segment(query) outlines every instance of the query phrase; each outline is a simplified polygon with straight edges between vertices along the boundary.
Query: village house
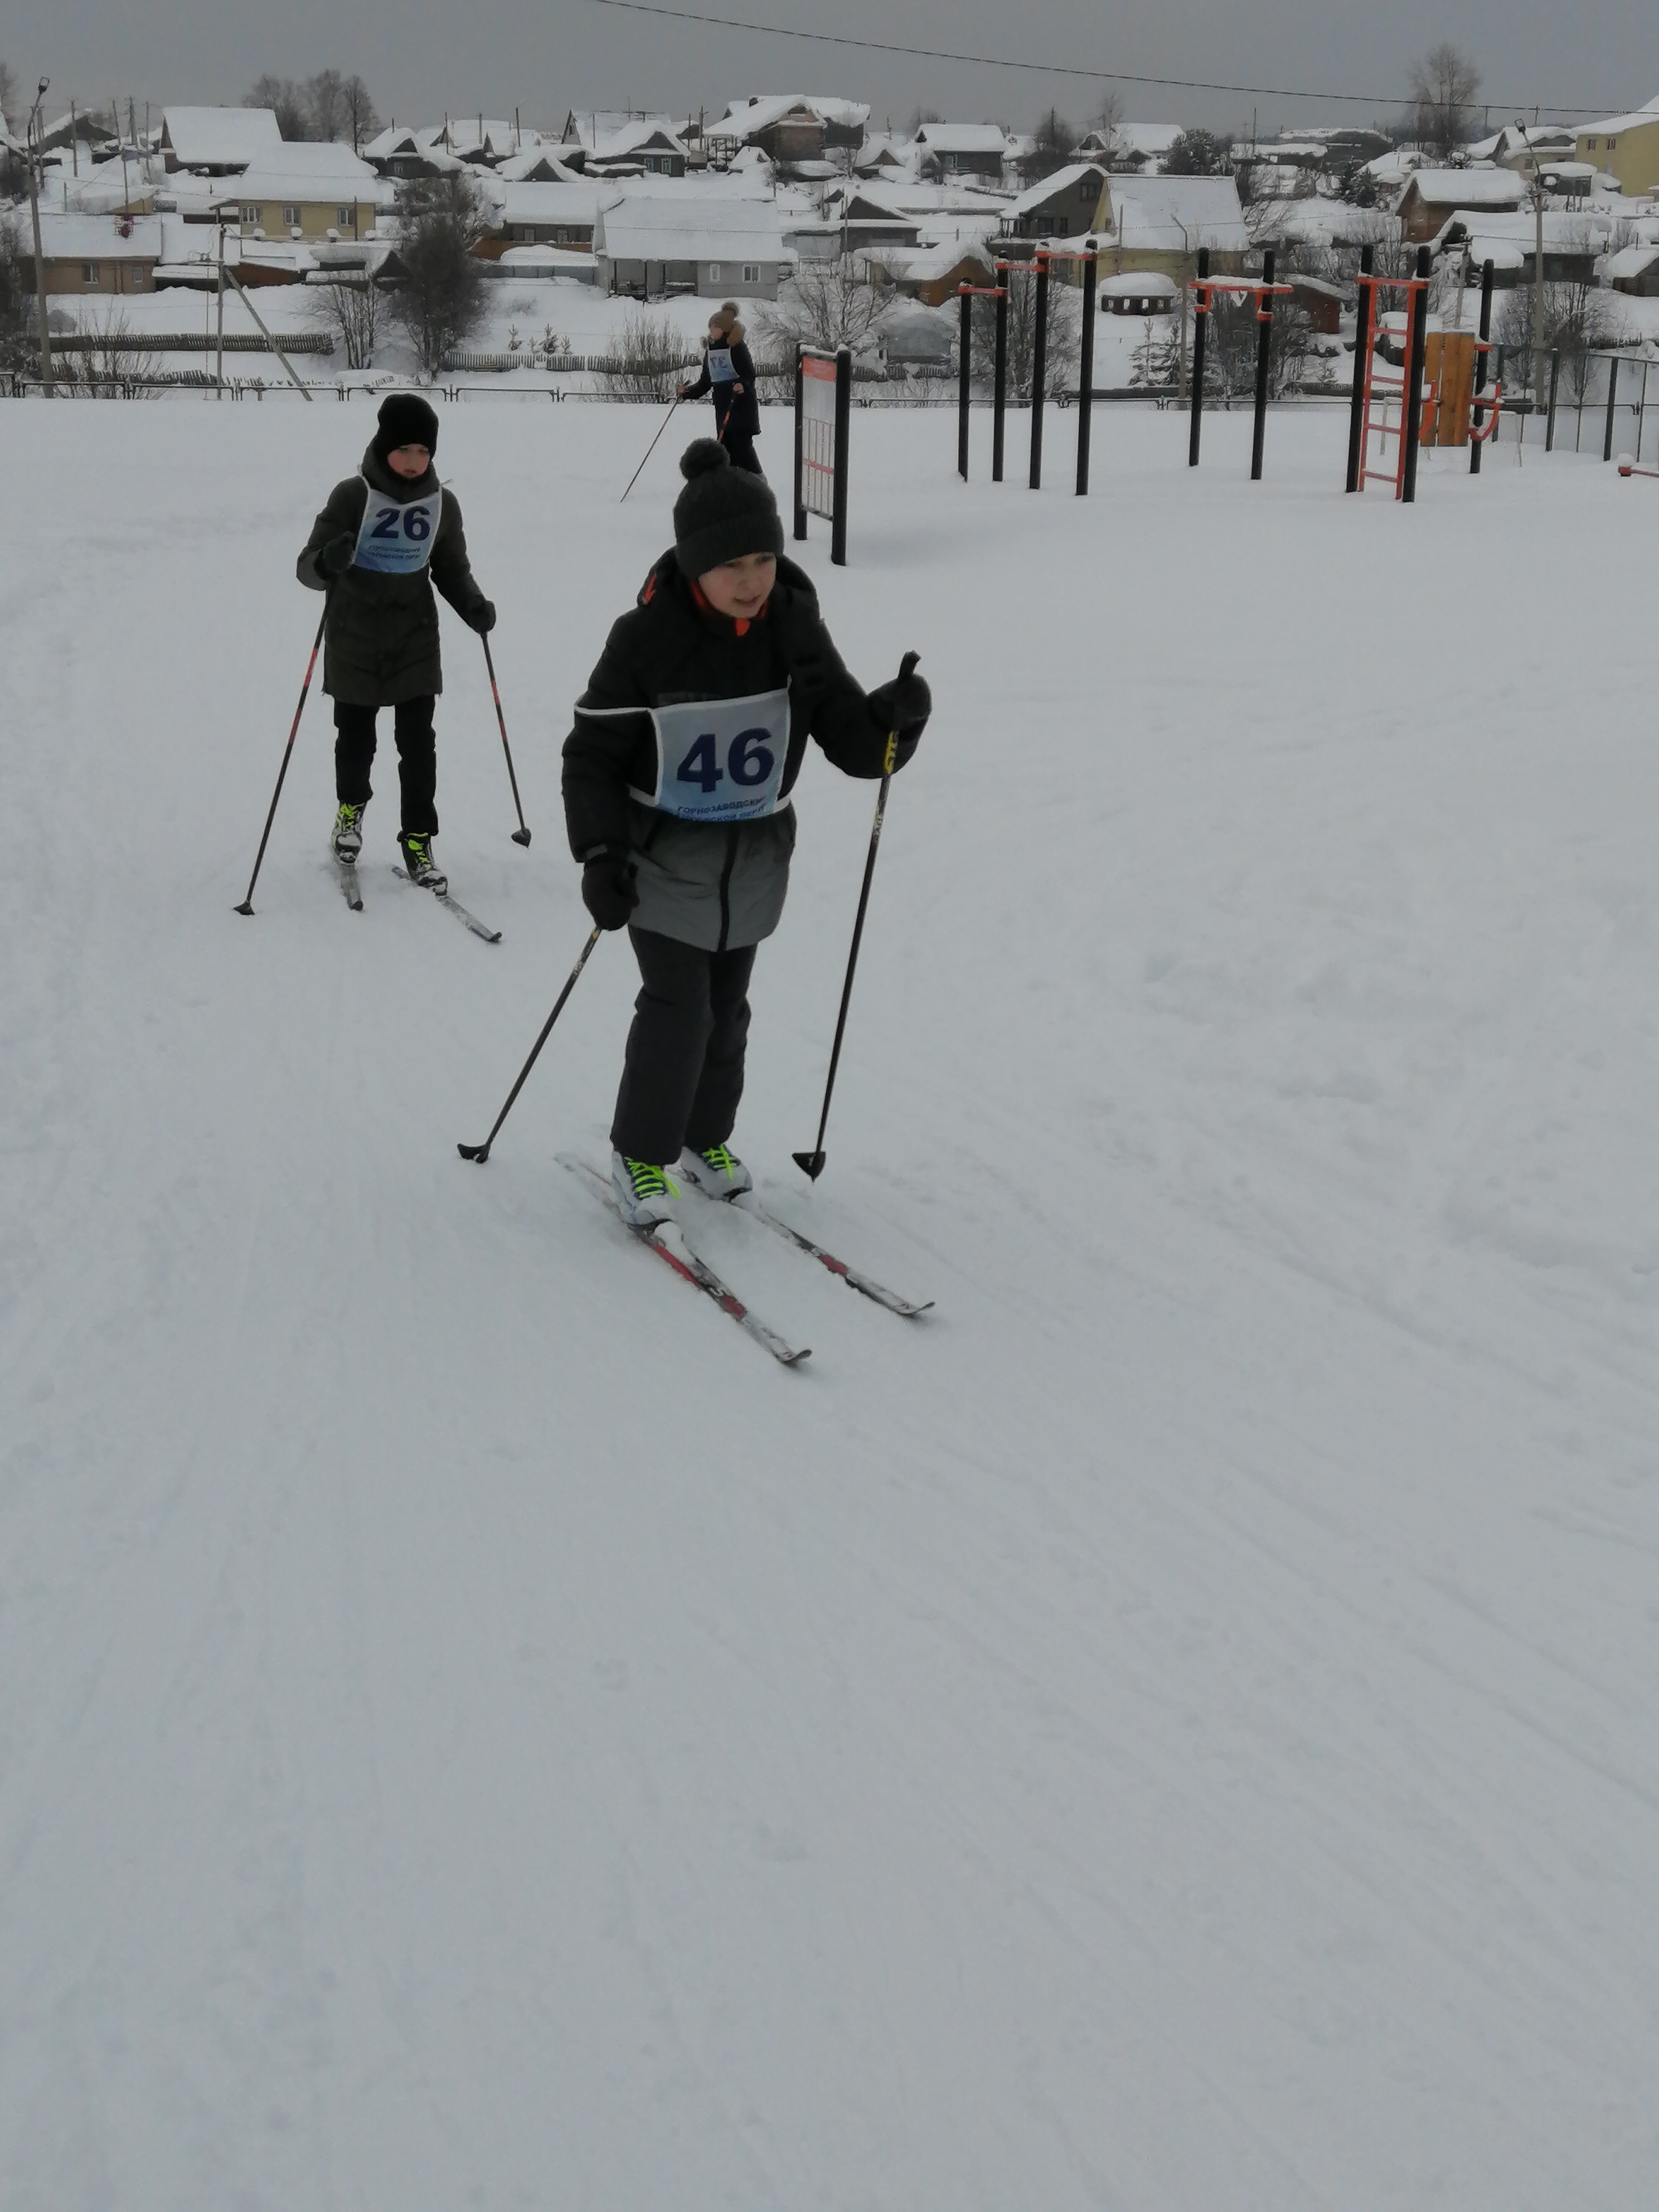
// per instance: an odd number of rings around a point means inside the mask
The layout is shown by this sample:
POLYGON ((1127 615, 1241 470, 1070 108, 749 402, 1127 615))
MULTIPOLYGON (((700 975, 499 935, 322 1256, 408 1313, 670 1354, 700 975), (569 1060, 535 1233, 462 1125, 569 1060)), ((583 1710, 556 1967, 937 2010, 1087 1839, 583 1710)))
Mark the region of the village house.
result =
MULTIPOLYGON (((86 295, 147 295, 155 289, 155 272, 163 253, 161 218, 41 212, 40 222, 45 289, 48 296, 86 295)), ((33 296, 35 288, 35 268, 32 251, 21 253, 18 270, 24 290, 33 296)), ((29 237, 26 224, 17 231, 20 245, 29 237)))
POLYGON ((1000 126, 994 124, 957 125, 931 123, 921 125, 916 134, 920 175, 930 179, 976 178, 1000 184, 1009 154, 1009 143, 1000 126))
MULTIPOLYGON (((513 247, 542 245, 573 253, 592 253, 603 191, 598 185, 565 181, 505 182, 497 178, 495 191, 497 212, 495 229, 475 250, 482 258, 496 259, 513 247)), ((623 195, 613 189, 603 196, 610 202, 619 201, 623 195)))
POLYGON ((784 247, 781 221, 770 202, 717 198, 689 190, 673 197, 629 197, 599 210, 592 238, 599 281, 605 291, 649 300, 676 294, 775 300, 780 283, 793 269, 794 258, 784 247))
POLYGON ((1413 173, 1407 184, 1398 210, 1402 237, 1408 243, 1428 243, 1438 236, 1454 214, 1465 210, 1483 215, 1515 211, 1526 203, 1528 194, 1528 181, 1510 168, 1455 169, 1421 168, 1413 173))
POLYGON ((928 307, 938 307, 957 299, 963 284, 982 288, 995 283, 994 242, 970 236, 950 238, 915 248, 872 247, 863 262, 868 279, 928 307))
POLYGON ((592 149, 583 149, 582 173, 588 177, 651 176, 680 179, 686 175, 689 150, 681 137, 664 125, 647 120, 631 123, 603 137, 592 149))
POLYGON ((757 95, 730 104, 725 114, 708 130, 710 155, 714 156, 718 143, 722 166, 738 146, 757 146, 773 162, 788 165, 822 160, 830 149, 847 149, 855 154, 862 145, 869 113, 867 105, 836 99, 793 95, 757 95))
POLYGON ((1576 151, 1577 159, 1615 177, 1622 194, 1632 198, 1659 190, 1659 100, 1654 100, 1638 111, 1592 124, 1577 134, 1576 151))
MULTIPOLYGON (((1109 176, 1100 216, 1098 268, 1102 276, 1157 270, 1184 284, 1195 275, 1197 250, 1208 248, 1213 275, 1241 272, 1253 247, 1233 178, 1142 175, 1109 176)), ((1073 282, 1081 282, 1080 272, 1070 265, 1062 271, 1073 282)))
POLYGON ((1084 161, 1061 168, 1018 196, 1007 207, 1001 219, 1004 237, 1010 240, 1038 240, 1053 237, 1076 237, 1102 228, 1102 210, 1107 187, 1107 172, 1098 163, 1084 161))
POLYGON ((294 143, 268 149, 260 161, 195 209, 179 190, 179 212, 203 221, 215 220, 222 210, 236 222, 243 237, 313 240, 336 236, 360 238, 375 227, 383 196, 390 194, 371 166, 339 143, 294 143))
MULTIPOLYGON (((1434 242, 1437 258, 1467 251, 1471 270, 1479 271, 1486 259, 1493 260, 1495 289, 1506 289, 1532 283, 1536 256, 1538 217, 1530 208, 1510 212, 1457 211, 1434 242)), ((1608 217, 1592 210, 1577 212, 1547 210, 1542 216, 1545 282, 1586 285, 1595 282, 1597 260, 1605 251, 1612 227, 1608 217)))
POLYGON ((1604 276, 1613 289, 1626 295, 1644 298, 1659 298, 1659 245, 1630 245, 1610 256, 1605 264, 1604 276))

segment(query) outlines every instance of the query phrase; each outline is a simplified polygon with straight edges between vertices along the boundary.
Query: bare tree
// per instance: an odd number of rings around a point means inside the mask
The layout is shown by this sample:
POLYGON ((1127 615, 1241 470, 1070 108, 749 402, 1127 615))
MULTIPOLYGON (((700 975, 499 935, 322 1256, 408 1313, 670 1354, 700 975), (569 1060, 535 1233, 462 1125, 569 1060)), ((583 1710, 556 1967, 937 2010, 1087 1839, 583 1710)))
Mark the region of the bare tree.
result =
POLYGON ((339 89, 344 129, 340 135, 349 138, 355 154, 361 155, 364 143, 378 132, 382 124, 362 75, 354 74, 344 78, 339 89))
POLYGON ((4 58, 0 57, 0 125, 9 128, 9 119, 16 111, 17 85, 15 73, 4 58))
POLYGON ((797 343, 833 352, 843 346, 856 347, 870 331, 886 295, 868 280, 852 255, 843 255, 833 262, 803 264, 782 290, 777 301, 758 310, 757 331, 767 338, 774 353, 791 352, 797 343))
POLYGON ((1530 383, 1534 360, 1542 365, 1552 353, 1560 352, 1569 392, 1576 402, 1582 402, 1589 388, 1594 353, 1608 348, 1617 338, 1621 323, 1607 294, 1593 281, 1547 283, 1543 288, 1542 333, 1535 330, 1537 291, 1529 284, 1506 293, 1497 319, 1495 336, 1506 350, 1505 384, 1530 383))
MULTIPOLYGON (((1007 396, 1014 404, 1029 404, 1035 384, 1037 289, 1035 270, 1030 264, 1010 268, 1006 279, 1008 287, 1007 396)), ((1075 385, 1080 356, 1081 296, 1078 288, 1051 279, 1048 288, 1048 322, 1045 385, 1048 392, 1064 392, 1075 385)), ((973 301, 970 373, 975 383, 988 388, 994 380, 995 300, 980 297, 973 301)))
POLYGON ((349 369, 372 368, 374 350, 379 339, 383 301, 371 271, 342 271, 333 281, 316 288, 313 310, 319 321, 342 341, 349 369))
POLYGON ((304 88, 293 80, 266 72, 257 78, 243 97, 242 106, 270 109, 275 112, 281 137, 286 141, 304 141, 311 137, 309 103, 304 88))
POLYGON ((599 387, 610 398, 623 401, 662 404, 673 398, 687 370, 686 345, 668 314, 653 316, 636 307, 630 310, 619 337, 611 343, 612 368, 599 372, 599 387))
POLYGON ((1462 146, 1470 136, 1472 106, 1481 83, 1481 75, 1473 58, 1452 41, 1442 41, 1412 64, 1407 79, 1414 106, 1416 132, 1423 143, 1445 158, 1462 146))
POLYGON ((339 71, 331 68, 319 71, 308 80, 302 90, 309 113, 309 136, 319 142, 337 141, 342 135, 345 121, 343 97, 343 78, 339 71))
POLYGON ((408 179, 398 185, 397 198, 400 234, 398 257, 404 274, 390 310, 413 344, 422 374, 434 380, 447 351, 475 332, 484 315, 487 278, 474 250, 489 228, 484 200, 471 173, 459 169, 434 177, 408 179))
POLYGON ((1103 142, 1103 157, 1109 161, 1119 151, 1119 139, 1124 119, 1122 98, 1117 92, 1108 90, 1102 94, 1090 125, 1091 129, 1098 133, 1103 142))
POLYGON ((38 349, 38 324, 32 296, 33 279, 32 252, 25 246, 23 225, 17 220, 0 212, 0 372, 15 375, 34 368, 38 349))
POLYGON ((1041 119, 1035 133, 1035 149, 1025 156, 1021 165, 1023 175, 1028 183, 1039 182, 1069 164, 1079 134, 1052 106, 1041 119))

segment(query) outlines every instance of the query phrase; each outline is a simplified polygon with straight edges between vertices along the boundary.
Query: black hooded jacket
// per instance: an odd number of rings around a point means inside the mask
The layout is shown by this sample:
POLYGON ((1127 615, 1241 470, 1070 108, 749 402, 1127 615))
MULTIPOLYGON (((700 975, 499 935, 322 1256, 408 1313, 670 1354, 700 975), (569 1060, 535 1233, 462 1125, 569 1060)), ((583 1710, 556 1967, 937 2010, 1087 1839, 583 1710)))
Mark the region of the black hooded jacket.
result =
MULTIPOLYGON (((442 690, 439 623, 434 586, 464 618, 485 598, 470 568, 459 502, 446 488, 428 567, 408 574, 381 574, 352 566, 335 581, 327 625, 324 689, 331 697, 347 703, 387 707, 442 690)), ((441 489, 434 468, 415 481, 398 477, 369 447, 359 474, 336 484, 295 564, 299 580, 311 589, 327 589, 330 580, 319 568, 317 556, 331 539, 360 530, 370 491, 400 506, 430 497, 441 489)))
POLYGON ((741 336, 735 337, 729 349, 735 379, 730 381, 714 381, 706 342, 699 378, 684 394, 688 400, 702 398, 712 390, 718 434, 724 434, 729 420, 734 431, 758 436, 762 428, 753 360, 741 336), (742 383, 742 393, 734 393, 734 383, 742 383))
MULTIPOLYGON (((763 819, 736 823, 689 821, 661 811, 631 794, 656 789, 658 736, 648 709, 789 690, 789 733, 780 793, 786 799, 797 781, 810 738, 844 774, 873 780, 884 771, 888 732, 877 724, 865 691, 848 671, 823 621, 811 581, 793 562, 780 556, 775 588, 762 616, 742 626, 699 606, 671 550, 653 567, 632 610, 616 623, 581 699, 563 750, 562 787, 571 851, 580 861, 603 851, 634 855, 641 899, 636 924, 715 951, 757 941, 776 926, 787 884, 794 823, 787 805, 763 819)), ((915 750, 921 732, 898 739, 895 765, 902 768, 915 750)))

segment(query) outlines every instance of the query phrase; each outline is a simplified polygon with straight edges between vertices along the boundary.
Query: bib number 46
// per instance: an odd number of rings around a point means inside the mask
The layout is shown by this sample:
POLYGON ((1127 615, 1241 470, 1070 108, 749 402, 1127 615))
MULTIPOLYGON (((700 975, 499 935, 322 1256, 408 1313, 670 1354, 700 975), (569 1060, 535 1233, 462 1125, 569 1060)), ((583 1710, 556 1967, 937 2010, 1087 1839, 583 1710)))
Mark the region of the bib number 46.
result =
POLYGON ((677 782, 698 787, 706 794, 712 794, 721 782, 728 779, 741 788, 753 788, 765 784, 773 774, 776 759, 772 732, 763 727, 740 732, 727 744, 725 767, 720 765, 718 740, 712 732, 699 736, 689 749, 676 772, 677 782))

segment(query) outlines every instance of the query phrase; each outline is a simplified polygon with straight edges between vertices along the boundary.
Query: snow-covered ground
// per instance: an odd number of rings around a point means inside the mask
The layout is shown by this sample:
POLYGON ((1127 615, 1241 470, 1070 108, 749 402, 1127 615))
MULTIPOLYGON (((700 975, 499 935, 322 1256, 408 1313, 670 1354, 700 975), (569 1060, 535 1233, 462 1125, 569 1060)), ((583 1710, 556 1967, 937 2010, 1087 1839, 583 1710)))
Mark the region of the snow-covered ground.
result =
POLYGON ((332 791, 325 702, 307 712, 250 921, 241 897, 317 614, 291 563, 327 485, 356 462, 367 414, 287 404, 8 404, 0 586, 3 1468, 0 1477, 0 2200, 9 2212, 750 2208, 1168 2212, 1625 2212, 1652 2194, 1658 2051, 1659 1055, 1650 581, 1659 486, 1568 456, 1426 457, 1418 507, 1341 498, 1342 410, 1274 415, 1264 484, 1247 482, 1248 416, 1213 418, 1195 475, 1177 416, 1100 410, 1091 500, 1069 495, 1071 416, 1051 417, 1048 490, 986 483, 986 418, 963 490, 948 413, 855 418, 850 567, 806 547, 838 639, 871 683, 920 648, 938 711, 890 805, 822 1183, 787 1163, 812 1137, 872 794, 810 765, 790 912, 757 965, 751 1079, 738 1139, 782 1210, 939 1309, 901 1324, 738 1219, 696 1219, 709 1251, 814 1357, 786 1373, 610 1222, 553 1156, 602 1146, 635 981, 625 945, 602 945, 484 1171, 454 1153, 485 1132, 586 931, 556 800, 568 704, 667 532, 670 446, 617 505, 658 418, 623 408, 448 406, 440 460, 465 502, 535 844, 520 852, 478 649, 447 616, 439 848, 461 895, 506 931, 487 948, 392 878, 392 772, 371 811, 366 914, 347 913, 324 863, 332 791))

